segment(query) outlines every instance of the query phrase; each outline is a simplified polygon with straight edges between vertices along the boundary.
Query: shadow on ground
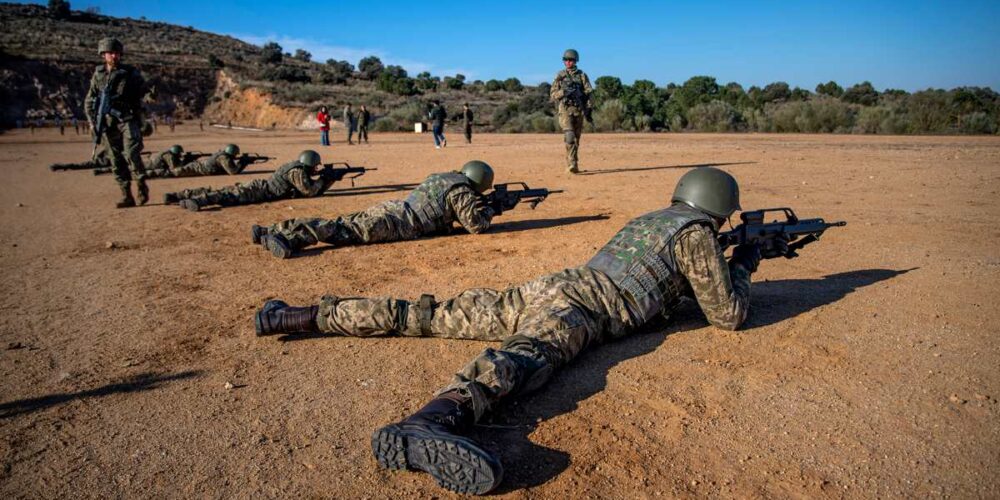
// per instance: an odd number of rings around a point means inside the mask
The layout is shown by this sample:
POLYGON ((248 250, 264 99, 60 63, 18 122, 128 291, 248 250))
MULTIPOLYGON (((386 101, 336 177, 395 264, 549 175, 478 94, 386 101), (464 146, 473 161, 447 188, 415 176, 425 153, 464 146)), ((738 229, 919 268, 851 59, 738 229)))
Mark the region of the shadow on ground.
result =
POLYGON ((690 169, 702 167, 713 167, 737 165, 755 164, 757 162, 749 161, 744 162, 712 163, 697 164, 675 165, 629 168, 627 167, 610 169, 586 170, 582 171, 575 175, 596 175, 618 173, 634 172, 669 169, 690 169))
POLYGON ((164 383, 200 376, 201 371, 185 371, 174 374, 167 374, 145 373, 134 376, 122 382, 114 383, 92 389, 69 393, 59 393, 35 398, 25 399, 0 404, 0 419, 5 419, 18 415, 33 412, 74 400, 106 396, 119 393, 128 393, 152 390, 157 388, 164 383))
MULTIPOLYGON (((476 428, 475 437, 489 449, 499 453, 505 469, 505 480, 495 493, 501 494, 546 483, 566 469, 571 462, 568 453, 535 444, 529 438, 539 423, 575 410, 580 402, 605 389, 609 371, 623 361, 642 356, 654 351, 670 334, 705 327, 706 320, 694 303, 680 309, 668 322, 648 326, 633 335, 589 350, 555 375, 543 390, 511 401, 503 406, 492 418, 476 428)), ((913 270, 870 269, 835 274, 817 279, 795 279, 755 283, 752 289, 754 306, 743 329, 747 329, 764 326, 795 317, 812 309, 836 302, 854 290, 886 280, 913 270)))

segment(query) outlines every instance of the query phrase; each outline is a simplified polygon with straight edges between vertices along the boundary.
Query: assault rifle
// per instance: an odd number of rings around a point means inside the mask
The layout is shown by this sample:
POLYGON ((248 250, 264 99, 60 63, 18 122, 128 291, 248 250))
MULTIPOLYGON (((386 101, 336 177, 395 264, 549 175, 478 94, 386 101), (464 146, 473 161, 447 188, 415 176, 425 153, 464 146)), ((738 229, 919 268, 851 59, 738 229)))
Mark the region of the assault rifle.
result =
POLYGON ((720 245, 724 250, 729 246, 747 243, 760 245, 762 250, 772 249, 776 238, 782 235, 789 241, 787 251, 783 252, 784 257, 790 259, 798 256, 797 251, 803 247, 818 240, 828 228, 845 226, 846 222, 842 221, 826 223, 822 218, 806 219, 799 219, 791 208, 784 207, 742 212, 740 216, 742 223, 732 230, 720 233, 718 239, 720 245), (783 212, 785 219, 765 223, 764 219, 767 212, 783 212))
POLYGON ((323 164, 318 174, 325 181, 331 183, 339 181, 345 178, 350 179, 352 187, 354 186, 354 179, 363 175, 368 171, 373 170, 377 170, 377 168, 365 167, 353 167, 346 162, 335 162, 331 163, 323 164), (343 165, 343 167, 338 168, 334 165, 343 165))
POLYGON ((277 158, 257 154, 255 153, 244 153, 240 159, 241 162, 245 162, 245 164, 250 165, 260 163, 264 163, 277 158))
POLYGON ((186 164, 191 162, 196 161, 202 158, 211 156, 213 153, 195 152, 183 152, 183 158, 182 163, 186 164))
POLYGON ((96 161, 98 148, 101 142, 101 138, 105 131, 106 125, 105 123, 107 114, 113 114, 111 107, 112 96, 109 95, 111 80, 110 74, 100 94, 96 112, 95 121, 93 124, 94 139, 94 144, 92 152, 92 161, 96 161))
POLYGON ((494 185, 494 190, 486 196, 487 200, 487 204, 493 208, 497 215, 499 215, 516 207, 519 203, 523 201, 528 203, 532 209, 547 198, 550 194, 563 192, 563 190, 549 190, 544 188, 534 189, 529 188, 527 184, 523 182, 512 182, 510 183, 500 184, 494 185), (512 190, 507 186, 521 186, 523 189, 519 189, 512 190))
POLYGON ((579 109, 583 112, 586 120, 593 125, 592 111, 587 107, 587 96, 584 91, 582 84, 574 81, 571 81, 564 90, 564 95, 568 97, 571 102, 579 109))

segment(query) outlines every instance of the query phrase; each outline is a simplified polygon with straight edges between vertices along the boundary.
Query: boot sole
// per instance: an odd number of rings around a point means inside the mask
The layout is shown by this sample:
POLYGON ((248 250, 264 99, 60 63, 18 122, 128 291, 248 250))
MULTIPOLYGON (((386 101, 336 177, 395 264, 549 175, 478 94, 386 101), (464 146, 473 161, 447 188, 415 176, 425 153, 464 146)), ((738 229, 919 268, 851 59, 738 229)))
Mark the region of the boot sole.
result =
POLYGON ((267 249, 271 252, 274 257, 281 259, 287 259, 291 256, 292 252, 287 250, 283 247, 274 238, 268 237, 264 237, 262 241, 267 249))
POLYGON ((381 466, 391 470, 419 470, 430 474, 441 487, 462 494, 483 495, 494 489, 502 480, 503 472, 501 464, 490 454, 476 445, 470 440, 457 436, 449 436, 412 429, 404 429, 396 423, 377 430, 372 437, 372 446, 374 455, 381 466))

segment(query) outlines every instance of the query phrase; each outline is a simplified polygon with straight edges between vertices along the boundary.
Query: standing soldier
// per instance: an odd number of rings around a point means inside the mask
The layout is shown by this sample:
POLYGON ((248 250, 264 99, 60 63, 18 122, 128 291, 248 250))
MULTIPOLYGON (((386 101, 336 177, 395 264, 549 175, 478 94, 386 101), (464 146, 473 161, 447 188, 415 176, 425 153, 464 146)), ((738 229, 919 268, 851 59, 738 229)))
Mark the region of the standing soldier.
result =
POLYGON ((72 120, 72 124, 75 130, 75 134, 78 135, 80 134, 80 130, 79 121, 76 117, 75 115, 70 119, 72 120))
POLYGON ((354 144, 352 140, 354 129, 355 121, 355 117, 350 102, 345 107, 343 113, 343 123, 347 130, 347 140, 349 146, 354 144))
POLYGON ((179 203, 181 207, 191 211, 197 211, 207 205, 233 206, 259 203, 296 197, 314 197, 323 194, 335 180, 323 177, 313 178, 316 173, 316 167, 321 164, 321 156, 316 152, 311 150, 301 151, 297 160, 281 166, 267 179, 257 179, 245 184, 238 184, 219 189, 203 188, 189 189, 174 193, 165 193, 164 204, 179 203))
POLYGON ((578 165, 578 150, 585 119, 592 122, 591 115, 592 104, 590 98, 592 87, 588 77, 583 71, 576 67, 579 57, 578 52, 572 48, 564 51, 563 60, 565 68, 557 74, 550 89, 550 99, 558 105, 559 122, 564 134, 564 140, 566 144, 568 172, 573 173, 579 172, 578 165))
POLYGON ((65 135, 65 122, 62 116, 57 115, 56 120, 56 122, 59 128, 60 135, 65 135))
POLYGON ((357 117, 358 127, 358 135, 359 145, 363 139, 365 144, 368 144, 368 127, 370 120, 370 114, 365 105, 362 105, 357 117))
POLYGON ((464 103, 463 108, 463 116, 464 132, 467 144, 472 144, 472 129, 474 118, 473 112, 469 107, 468 103, 464 103))
POLYGON ((145 181, 145 173, 140 154, 143 148, 141 105, 145 82, 138 69, 120 62, 123 51, 122 43, 113 37, 100 40, 98 50, 105 63, 96 68, 85 101, 85 109, 89 123, 97 136, 94 140, 101 141, 110 152, 115 178, 121 189, 122 199, 115 205, 119 208, 133 207, 136 203, 132 195, 130 181, 136 180, 139 205, 148 202, 148 188, 145 181), (98 109, 103 102, 106 109, 98 109))
POLYGON ((737 245, 728 263, 717 239, 719 226, 740 206, 737 181, 726 172, 710 167, 692 170, 682 176, 673 194, 671 206, 634 218, 583 266, 566 269, 500 292, 481 288, 466 290, 453 298, 439 302, 425 294, 418 303, 396 298, 324 297, 317 305, 296 308, 277 300, 268 301, 254 318, 257 335, 310 332, 365 337, 388 334, 496 341, 501 345, 487 349, 463 368, 427 405, 402 421, 377 429, 371 438, 372 451, 381 467, 394 470, 413 469, 429 473, 442 487, 461 493, 484 494, 500 484, 503 468, 497 457, 474 441, 468 431, 478 421, 510 398, 541 388, 555 372, 586 349, 637 332, 643 325, 671 315, 686 297, 695 300, 712 326, 731 331, 741 326, 750 308, 751 274, 756 271, 761 258, 776 258, 788 252, 787 242, 765 251, 755 244, 737 245))

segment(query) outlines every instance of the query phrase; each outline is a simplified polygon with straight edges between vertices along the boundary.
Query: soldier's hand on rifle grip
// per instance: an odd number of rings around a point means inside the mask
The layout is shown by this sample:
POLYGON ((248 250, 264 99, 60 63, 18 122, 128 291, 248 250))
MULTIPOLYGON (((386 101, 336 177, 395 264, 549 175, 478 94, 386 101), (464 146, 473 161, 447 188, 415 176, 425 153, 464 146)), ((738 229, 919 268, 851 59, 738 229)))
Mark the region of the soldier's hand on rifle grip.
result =
POLYGON ((751 272, 751 273, 756 272, 761 258, 761 251, 759 246, 755 244, 746 243, 737 246, 734 248, 731 260, 742 266, 751 272))
POLYGON ((493 211, 495 215, 502 215, 503 211, 502 200, 498 198, 488 198, 488 205, 493 211))
POLYGON ((771 239, 767 243, 761 250, 762 259, 770 259, 784 256, 788 253, 789 247, 789 240, 788 236, 782 233, 771 239))

